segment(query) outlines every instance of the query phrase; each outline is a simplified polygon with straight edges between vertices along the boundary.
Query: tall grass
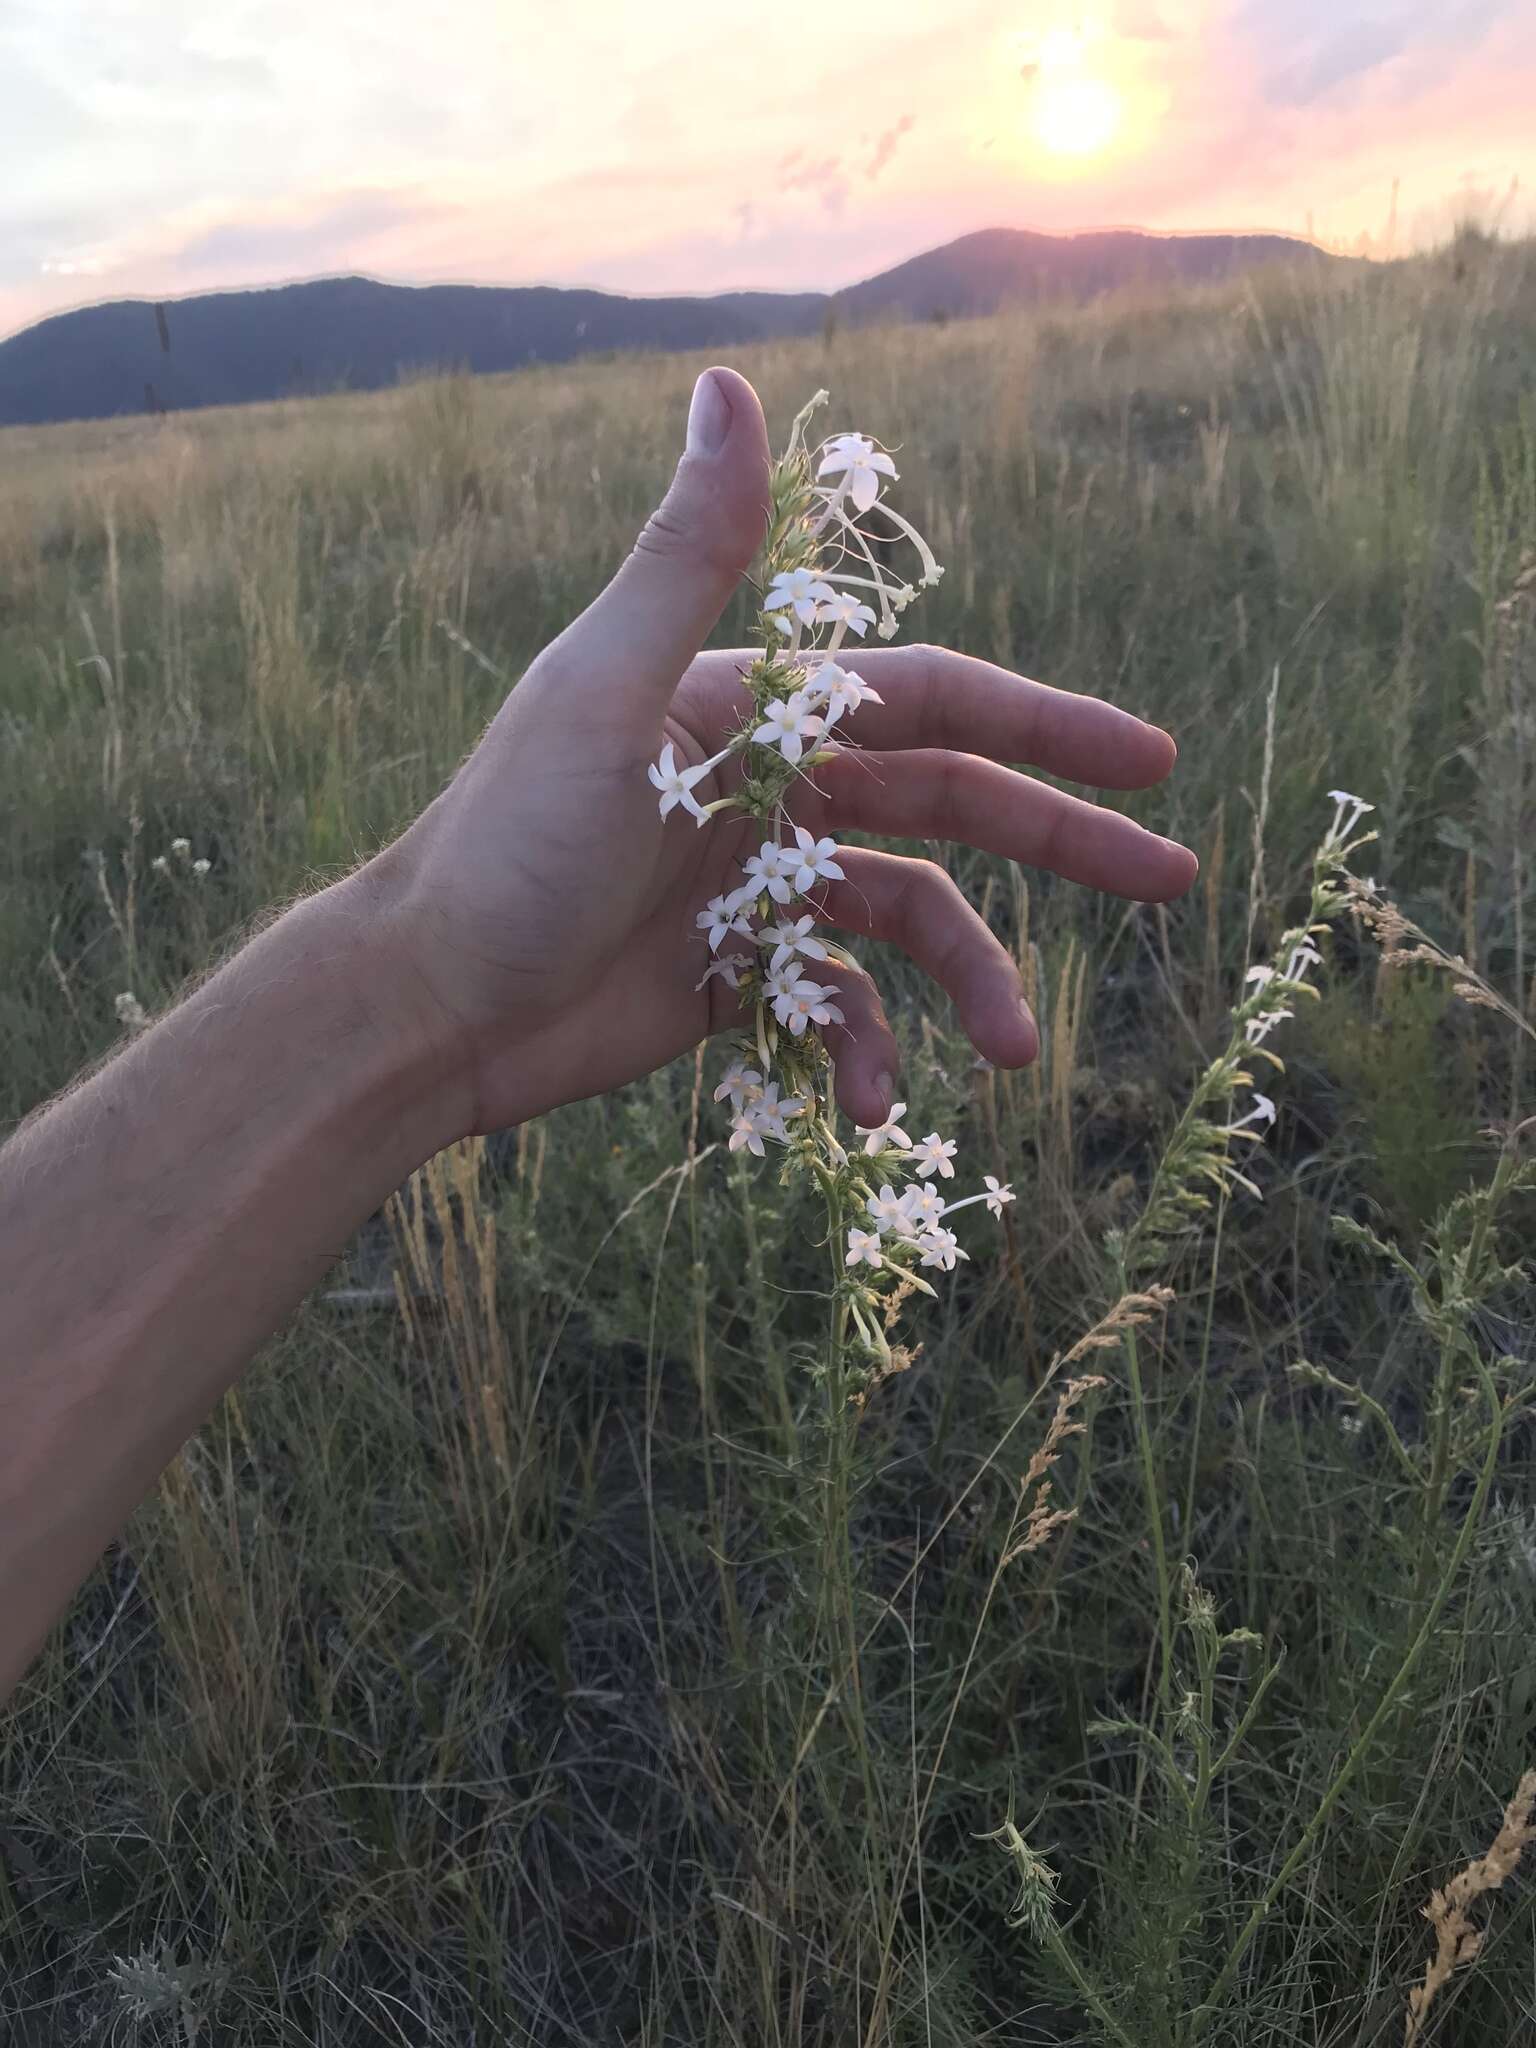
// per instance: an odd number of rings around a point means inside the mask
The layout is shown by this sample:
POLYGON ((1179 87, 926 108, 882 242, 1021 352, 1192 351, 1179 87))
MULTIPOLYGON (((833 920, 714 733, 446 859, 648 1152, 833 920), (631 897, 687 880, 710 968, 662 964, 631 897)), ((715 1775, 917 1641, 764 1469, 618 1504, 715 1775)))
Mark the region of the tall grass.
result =
MULTIPOLYGON (((1536 2027, 1529 1890, 1447 1893, 1486 1934, 1479 1953, 1441 1975, 1421 1906, 1485 1849, 1536 1745, 1536 1510, 1532 1490, 1531 1150, 1532 858, 1536 835, 1536 272, 1529 248, 1089 309, 775 345, 739 356, 781 425, 814 386, 902 451, 904 500, 951 570, 924 613, 930 636, 1127 704, 1179 734, 1180 770, 1137 814, 1201 849, 1201 888, 1168 912, 1129 908, 971 854, 934 848, 1015 949, 1042 1022, 1043 1058, 1023 1076, 979 1069, 942 1001, 895 957, 878 964, 909 1052, 903 1091, 927 1126, 965 1120, 977 1163, 1019 1186, 995 1249, 921 1319, 922 1351, 852 1416, 839 1534, 852 1629, 829 1629, 819 1264, 794 1198, 716 1148, 697 1062, 424 1169, 182 1454, 62 1623, 0 1727, 0 2022, 16 2042, 912 2044, 1396 2044, 1420 1985, 1420 2043, 1516 2042, 1536 2027), (1317 1002, 1278 1033, 1280 1123, 1252 1173, 1121 1286, 1106 1244, 1126 1241, 1251 963, 1304 911, 1329 785, 1375 798, 1382 838, 1364 857, 1412 925, 1465 965, 1451 974, 1354 910, 1334 920, 1317 1002)), ((370 851, 440 787, 524 664, 611 572, 669 473, 695 360, 667 357, 420 383, 384 395, 0 435, 0 1117, 14 1120, 120 1034, 119 994, 154 1009, 281 899, 370 851)))

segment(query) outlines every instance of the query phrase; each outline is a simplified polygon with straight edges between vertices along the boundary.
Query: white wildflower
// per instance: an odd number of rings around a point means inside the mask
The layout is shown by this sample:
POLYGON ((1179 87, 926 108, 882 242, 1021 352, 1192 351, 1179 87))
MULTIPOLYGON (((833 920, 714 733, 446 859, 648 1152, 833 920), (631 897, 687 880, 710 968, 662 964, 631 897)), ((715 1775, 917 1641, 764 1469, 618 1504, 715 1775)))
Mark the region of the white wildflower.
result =
POLYGON ((740 1111, 748 1101, 761 1097, 763 1090, 763 1075, 739 1057, 731 1061, 714 1092, 713 1100, 719 1102, 729 1099, 734 1111, 740 1111))
POLYGON ((778 746, 786 761, 794 764, 801 760, 806 740, 815 738, 821 732, 822 720, 813 710, 808 695, 802 691, 794 691, 788 699, 774 699, 765 708, 763 719, 751 735, 756 743, 778 746))
POLYGON ((1335 808, 1326 836, 1327 842, 1338 843, 1348 839, 1365 815, 1375 811, 1373 805, 1345 790, 1335 789, 1328 793, 1335 808))
POLYGON ((777 843, 765 840, 757 854, 748 857, 744 864, 744 872, 748 877, 754 896, 765 892, 775 901, 788 904, 795 892, 791 882, 793 856, 777 843))
POLYGON ((733 989, 739 988, 741 981, 740 969, 741 963, 737 956, 723 956, 712 961, 695 987, 696 993, 704 989, 712 979, 720 979, 733 989))
POLYGON ((185 837, 177 837, 172 840, 170 846, 170 852, 180 858, 185 859, 190 858, 191 848, 190 840, 185 837))
POLYGON ((844 871, 835 858, 839 850, 833 839, 826 837, 816 838, 804 826, 795 826, 796 849, 781 849, 794 891, 803 895, 820 879, 844 879, 844 871))
POLYGON ((905 1102, 897 1101, 892 1103, 889 1112, 882 1122, 872 1127, 855 1127, 863 1142, 863 1150, 867 1156, 877 1156, 888 1148, 908 1149, 912 1142, 908 1134, 898 1124, 907 1107, 905 1102))
POLYGON ((847 1234, 846 1265, 851 1268, 862 1262, 878 1269, 884 1262, 881 1250, 881 1239, 878 1232, 851 1227, 847 1234))
POLYGON ((732 892, 728 895, 718 895, 711 899, 706 909, 696 915, 696 925, 707 934, 711 950, 715 951, 726 937, 732 934, 752 936, 752 929, 744 913, 744 908, 739 899, 739 892, 732 892))
POLYGON ((882 476, 897 480, 897 472, 890 456, 878 450, 870 439, 862 434, 849 433, 830 438, 823 446, 821 461, 816 472, 818 479, 834 476, 842 476, 841 489, 846 491, 859 511, 867 511, 879 496, 882 476))
POLYGON ((813 622, 819 626, 831 624, 841 633, 852 632, 862 638, 870 625, 875 623, 875 612, 850 592, 837 592, 817 605, 813 622))
POLYGON ((957 1150, 956 1140, 943 1140, 937 1132, 931 1132, 913 1147, 908 1155, 913 1161, 919 1176, 926 1181, 936 1173, 943 1178, 950 1179, 954 1177, 953 1159, 957 1150))
POLYGON ((680 769, 676 765, 673 743, 669 741, 664 746, 657 762, 650 765, 648 772, 651 783, 660 792, 659 811, 663 819, 679 804, 689 811, 701 826, 707 821, 707 814, 692 795, 692 789, 710 770, 710 764, 680 769))
POLYGON ((808 913, 797 920, 785 920, 765 925, 756 934, 759 944, 771 945, 775 948, 770 961, 770 970, 776 970, 797 956, 823 962, 829 957, 827 948, 814 934, 817 922, 813 914, 808 913))
POLYGON ((874 1194, 869 1195, 866 1202, 866 1210, 880 1232, 908 1233, 910 1225, 900 1199, 889 1184, 885 1184, 874 1194))
POLYGON ((191 872, 200 878, 205 876, 210 872, 211 864, 210 860, 206 858, 200 858, 193 861, 191 865, 191 872))
POLYGON ((899 1205, 909 1227, 915 1231, 923 1231, 938 1225, 945 1213, 945 1205, 937 1190, 925 1180, 909 1185, 904 1191, 899 1205))
POLYGON ((860 677, 829 660, 817 670, 817 680, 825 692, 825 712, 824 725, 827 730, 843 716, 854 711, 864 702, 884 703, 877 691, 860 677))
POLYGON ((824 1025, 844 1022, 842 1010, 827 998, 835 994, 835 990, 808 980, 798 980, 793 987, 775 998, 773 1007, 778 1022, 786 1027, 794 1037, 802 1036, 810 1024, 824 1025))
POLYGON ((967 1259, 969 1255, 962 1250, 953 1231, 940 1227, 924 1231, 916 1240, 922 1253, 921 1265, 939 1267, 946 1271, 953 1271, 958 1259, 967 1259))
POLYGON ((120 1022, 131 1030, 140 1030, 146 1027, 150 1020, 141 1003, 132 991, 124 991, 117 995, 114 1003, 115 1013, 120 1022))
POLYGON ((762 603, 766 613, 787 610, 806 625, 814 624, 818 604, 833 598, 836 594, 831 585, 815 571, 803 567, 775 574, 762 603))
POLYGON ((1001 1217, 1003 1207, 1017 1199, 1010 1185, 1001 1184, 993 1174, 984 1175, 986 1192, 983 1198, 990 1214, 1001 1217))
POLYGON ((1276 1121, 1277 1112, 1275 1103, 1261 1092, 1255 1091, 1253 1107, 1242 1117, 1223 1127, 1227 1135, 1243 1131, 1254 1125, 1271 1125, 1276 1121))

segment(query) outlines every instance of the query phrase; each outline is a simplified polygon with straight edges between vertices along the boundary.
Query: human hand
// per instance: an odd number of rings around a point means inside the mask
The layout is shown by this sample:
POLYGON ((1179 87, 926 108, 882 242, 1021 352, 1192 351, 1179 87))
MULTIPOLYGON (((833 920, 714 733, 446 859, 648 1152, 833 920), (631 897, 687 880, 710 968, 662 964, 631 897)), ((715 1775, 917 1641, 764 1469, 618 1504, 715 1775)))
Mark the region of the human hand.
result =
MULTIPOLYGON (((751 652, 698 652, 764 537, 770 458, 762 411, 749 383, 718 368, 701 377, 690 412, 687 448, 667 496, 606 591, 532 663, 448 788, 360 876, 385 937, 394 983, 454 1093, 450 1121, 463 1132, 493 1130, 638 1077, 742 1019, 733 990, 718 977, 699 985, 709 955, 695 921, 706 900, 731 888, 758 831, 727 810, 703 833, 680 809, 663 821, 646 770, 668 741, 680 765, 697 766, 722 749, 750 701, 739 679, 751 652)), ((960 654, 913 646, 852 651, 847 659, 885 700, 859 708, 857 738, 804 777, 791 815, 818 835, 851 830, 962 842, 1127 898, 1163 902, 1184 892, 1197 871, 1194 855, 1125 818, 1038 783, 1001 764, 1020 760, 1104 788, 1141 789, 1165 778, 1176 757, 1170 736, 1100 701, 1050 689, 960 654)), ((1000 1066, 1026 1065, 1038 1044, 1012 959, 939 866, 878 851, 844 848, 845 881, 828 883, 815 899, 818 915, 842 930, 898 943, 947 990, 976 1049, 1000 1066)), ((834 968, 845 1024, 827 1030, 842 1108, 868 1126, 889 1108, 898 1050, 872 981, 858 969, 834 968)), ((701 803, 727 793, 740 773, 735 760, 693 789, 701 803)))

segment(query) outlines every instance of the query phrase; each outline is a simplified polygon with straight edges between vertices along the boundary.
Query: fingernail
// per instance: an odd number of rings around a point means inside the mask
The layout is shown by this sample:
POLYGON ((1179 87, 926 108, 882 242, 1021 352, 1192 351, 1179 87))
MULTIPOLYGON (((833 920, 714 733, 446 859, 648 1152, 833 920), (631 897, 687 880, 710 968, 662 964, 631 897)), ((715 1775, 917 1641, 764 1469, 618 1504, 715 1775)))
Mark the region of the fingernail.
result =
POLYGON ((876 1077, 875 1088, 882 1119, 889 1114, 894 1097, 894 1077, 887 1071, 883 1071, 876 1077))
POLYGON ((726 394, 711 371, 704 371, 697 380, 691 400, 687 426, 686 447, 688 454, 712 456, 722 447, 731 423, 732 413, 726 394))

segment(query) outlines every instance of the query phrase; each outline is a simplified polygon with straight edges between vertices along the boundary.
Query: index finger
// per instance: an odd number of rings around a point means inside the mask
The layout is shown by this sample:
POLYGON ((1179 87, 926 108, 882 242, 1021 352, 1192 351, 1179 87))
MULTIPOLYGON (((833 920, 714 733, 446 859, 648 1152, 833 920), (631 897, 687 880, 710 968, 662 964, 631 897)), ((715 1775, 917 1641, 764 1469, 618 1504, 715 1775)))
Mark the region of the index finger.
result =
POLYGON ((1107 789, 1142 789, 1165 779, 1175 763, 1178 748, 1169 733, 1102 700, 1045 685, 978 658, 925 644, 892 648, 843 647, 835 658, 881 693, 883 704, 866 703, 836 730, 841 741, 883 749, 940 748, 1036 766, 1063 778, 1107 789))

